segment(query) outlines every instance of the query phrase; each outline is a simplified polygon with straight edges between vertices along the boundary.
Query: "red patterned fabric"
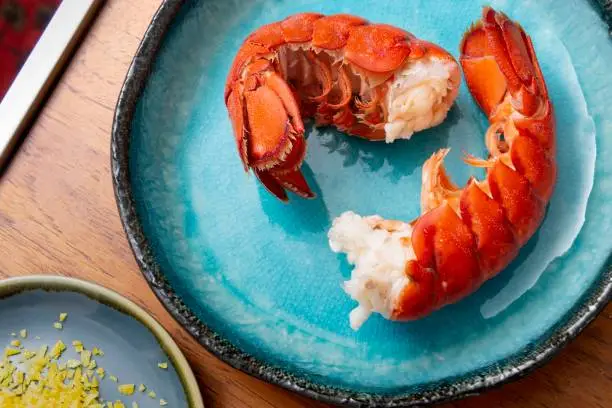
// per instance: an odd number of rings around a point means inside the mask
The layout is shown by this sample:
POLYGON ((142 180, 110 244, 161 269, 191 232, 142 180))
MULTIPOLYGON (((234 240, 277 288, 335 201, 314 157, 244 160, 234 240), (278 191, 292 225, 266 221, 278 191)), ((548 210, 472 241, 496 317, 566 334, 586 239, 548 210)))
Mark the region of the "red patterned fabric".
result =
POLYGON ((48 22, 61 2, 61 0, 0 0, 0 102, 5 94, 42 33, 48 22))

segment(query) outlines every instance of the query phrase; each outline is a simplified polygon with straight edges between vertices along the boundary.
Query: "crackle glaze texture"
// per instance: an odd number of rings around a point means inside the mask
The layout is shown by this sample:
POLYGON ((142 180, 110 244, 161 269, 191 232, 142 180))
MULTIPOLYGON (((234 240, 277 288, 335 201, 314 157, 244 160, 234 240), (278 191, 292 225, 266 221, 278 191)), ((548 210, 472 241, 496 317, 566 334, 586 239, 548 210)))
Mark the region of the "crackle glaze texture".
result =
MULTIPOLYGON (((292 195, 288 206, 277 201, 241 168, 223 98, 224 80, 235 53, 246 36, 260 25, 303 11, 358 14, 372 21, 396 25, 443 46, 457 57, 461 35, 480 14, 480 1, 320 1, 306 0, 186 1, 174 18, 156 54, 153 40, 144 43, 145 56, 155 59, 148 77, 139 71, 146 62, 136 61, 119 105, 113 145, 115 179, 120 210, 137 257, 157 294, 183 323, 210 348, 237 367, 318 398, 337 401, 375 401, 389 405, 449 398, 503 381, 540 363, 584 326, 609 298, 608 258, 612 245, 605 232, 612 227, 612 163, 606 159, 612 152, 612 106, 609 102, 612 86, 608 73, 612 60, 612 46, 602 14, 586 1, 493 1, 488 3, 520 22, 532 38, 556 110, 559 171, 556 190, 541 228, 508 268, 469 297, 418 322, 398 324, 374 316, 355 334, 348 325, 348 312, 356 305, 340 289, 351 268, 343 257, 330 252, 326 235, 333 219, 345 210, 407 220, 418 217, 422 163, 438 148, 451 146, 447 165, 456 183, 463 184, 470 175, 483 176, 461 162, 462 151, 483 156, 486 123, 463 83, 459 97, 443 125, 390 145, 353 139, 330 129, 308 128, 308 154, 303 169, 319 198, 307 202, 292 195)), ((157 42, 161 27, 149 34, 157 42)))

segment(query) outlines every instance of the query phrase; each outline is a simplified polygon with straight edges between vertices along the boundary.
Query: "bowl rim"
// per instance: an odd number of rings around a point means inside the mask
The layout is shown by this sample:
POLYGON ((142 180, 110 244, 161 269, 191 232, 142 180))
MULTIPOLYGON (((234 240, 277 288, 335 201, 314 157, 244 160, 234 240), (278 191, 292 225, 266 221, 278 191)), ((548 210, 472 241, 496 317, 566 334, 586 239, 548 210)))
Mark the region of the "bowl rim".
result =
POLYGON ((133 318, 148 329, 153 335, 174 366, 184 389, 189 406, 193 408, 205 408, 200 389, 190 365, 179 347, 170 335, 159 322, 142 308, 134 302, 115 291, 88 280, 80 278, 61 276, 38 274, 25 276, 11 277, 0 281, 0 300, 29 291, 42 290, 49 292, 69 292, 82 294, 92 300, 133 318))
MULTIPOLYGON (((337 405, 380 407, 408 407, 438 404, 476 395, 522 378, 548 362, 594 320, 612 299, 612 253, 608 257, 599 278, 566 315, 535 343, 526 345, 520 352, 492 367, 484 367, 461 376, 430 384, 425 389, 398 394, 380 394, 372 392, 359 392, 334 386, 326 386, 292 374, 279 367, 273 366, 246 353, 215 332, 192 311, 173 290, 156 260, 137 213, 131 185, 129 162, 129 147, 131 135, 131 125, 137 103, 148 81, 150 72, 165 36, 182 6, 188 3, 183 0, 163 0, 146 31, 128 70, 116 104, 111 139, 111 163, 113 187, 120 218, 127 238, 140 269, 151 289, 171 315, 206 349, 222 361, 239 370, 259 379, 316 400, 337 405)), ((610 27, 612 35, 612 0, 584 0, 594 7, 599 8, 600 16, 610 27)))

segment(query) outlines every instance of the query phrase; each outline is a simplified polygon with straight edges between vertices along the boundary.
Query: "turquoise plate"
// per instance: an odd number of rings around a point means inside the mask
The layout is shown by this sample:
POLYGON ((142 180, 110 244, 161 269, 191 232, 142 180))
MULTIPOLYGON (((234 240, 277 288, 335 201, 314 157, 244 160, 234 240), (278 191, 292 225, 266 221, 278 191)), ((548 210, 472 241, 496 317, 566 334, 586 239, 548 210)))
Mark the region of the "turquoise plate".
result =
MULTIPOLYGON (((72 341, 79 340, 86 350, 92 351, 96 347, 103 351, 102 355, 96 354, 91 357, 105 372, 103 376, 98 375, 100 396, 106 401, 122 401, 127 408, 136 402, 140 408, 160 407, 163 398, 169 408, 204 408, 199 388, 189 364, 176 344, 160 324, 134 303, 110 290, 90 282, 72 278, 41 275, 6 279, 0 282, 0 349, 4 349, 17 339, 26 350, 39 351, 44 344, 48 347, 48 354, 59 340, 67 346, 58 363, 64 364, 71 360, 82 360, 72 341), (123 395, 117 390, 120 384, 135 384, 137 389, 132 396, 123 395), (139 383, 147 387, 144 393, 138 390, 139 383), (157 366, 166 362, 166 370, 157 366), (60 317, 62 313, 67 315, 62 323, 60 317), (113 381, 110 376, 116 376, 117 382, 113 381)), ((23 352, 12 359, 18 364, 23 352)))
POLYGON ((341 283, 351 272, 347 261, 329 250, 326 234, 334 217, 347 210, 407 220, 417 217, 422 162, 436 149, 450 145, 449 167, 456 181, 463 184, 471 174, 481 175, 461 163, 462 151, 483 154, 486 122, 464 86, 445 123, 404 142, 389 145, 350 138, 329 129, 308 129, 308 154, 303 169, 319 197, 309 201, 292 196, 289 205, 281 204, 242 170, 223 99, 224 82, 233 57, 245 37, 260 25, 303 11, 358 14, 372 21, 394 24, 445 47, 456 56, 460 38, 471 22, 480 17, 481 1, 339 1, 289 0, 225 1, 165 1, 155 17, 131 67, 117 107, 112 142, 113 173, 118 204, 126 231, 144 274, 168 309, 202 344, 226 362, 253 375, 321 400, 358 405, 403 406, 458 398, 518 378, 546 361, 589 323, 610 299, 611 275, 608 268, 612 244, 607 232, 612 226, 612 161, 612 115, 610 69, 612 65, 612 45, 601 12, 588 1, 492 1, 492 5, 522 23, 533 39, 558 116, 558 184, 544 223, 509 268, 469 297, 418 322, 399 324, 375 316, 356 333, 348 325, 348 312, 356 305, 341 290, 341 283))

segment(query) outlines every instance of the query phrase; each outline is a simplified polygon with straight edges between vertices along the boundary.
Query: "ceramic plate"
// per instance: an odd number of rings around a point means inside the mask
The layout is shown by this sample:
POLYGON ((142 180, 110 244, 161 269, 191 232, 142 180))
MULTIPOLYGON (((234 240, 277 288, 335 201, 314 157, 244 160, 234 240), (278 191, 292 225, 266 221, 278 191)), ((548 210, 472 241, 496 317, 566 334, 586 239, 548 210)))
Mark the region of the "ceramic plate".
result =
POLYGON ((63 364, 70 359, 81 360, 79 355, 72 345, 73 340, 81 341, 87 351, 97 347, 105 354, 92 357, 106 373, 100 381, 100 395, 107 401, 122 400, 127 407, 136 402, 140 408, 159 407, 161 399, 167 402, 167 407, 204 408, 203 402, 193 374, 182 353, 166 331, 141 308, 114 292, 94 284, 76 279, 47 276, 34 276, 0 281, 0 342, 2 350, 12 341, 19 340, 26 349, 39 350, 45 344, 51 349, 56 342, 61 340, 67 347, 60 360, 63 364), (118 390, 118 384, 144 384, 148 389, 144 392, 137 391, 131 396, 121 395, 118 390), (61 313, 67 314, 61 328, 55 326, 61 313), (157 363, 167 363, 167 369, 159 368, 157 363), (117 377, 117 383, 110 379, 111 374, 117 377), (147 394, 152 391, 156 393, 154 398, 147 394), (25 339, 19 333, 25 329, 25 339))
POLYGON ((521 22, 533 39, 557 112, 559 173, 556 190, 542 226, 512 265, 469 297, 418 322, 398 324, 374 316, 356 333, 349 328, 348 313, 356 305, 340 289, 351 269, 346 260, 330 251, 326 235, 333 219, 345 210, 407 220, 418 216, 422 162, 440 147, 450 146, 449 169, 460 185, 476 172, 461 163, 462 151, 483 154, 486 122, 463 85, 458 99, 442 126, 417 134, 412 140, 389 145, 362 141, 327 129, 308 129, 308 151, 303 170, 319 198, 310 201, 291 196, 290 205, 281 204, 242 170, 223 100, 224 82, 235 52, 248 34, 261 25, 304 11, 358 14, 372 21, 400 26, 451 51, 456 57, 461 35, 481 13, 480 1, 287 1, 283 0, 229 1, 166 1, 156 16, 130 70, 119 101, 113 133, 113 172, 120 211, 128 236, 146 278, 169 310, 203 345, 230 364, 263 379, 321 400, 359 405, 399 406, 457 398, 519 377, 548 359, 589 323, 609 300, 611 276, 608 267, 612 241, 604 238, 612 224, 611 150, 612 84, 607 73, 612 63, 612 45, 601 12, 589 1, 493 1, 491 5, 521 22))

